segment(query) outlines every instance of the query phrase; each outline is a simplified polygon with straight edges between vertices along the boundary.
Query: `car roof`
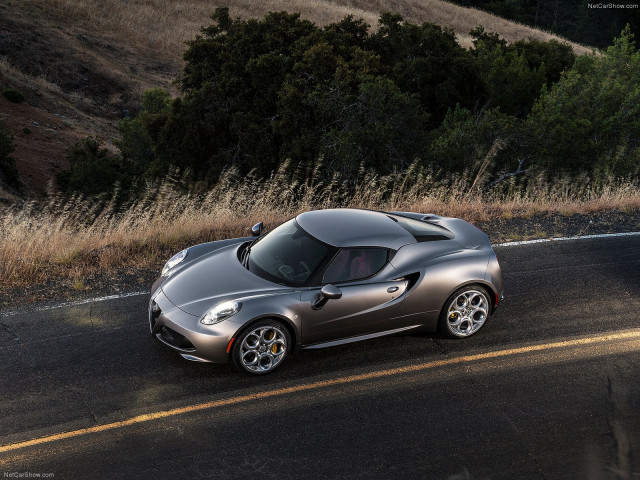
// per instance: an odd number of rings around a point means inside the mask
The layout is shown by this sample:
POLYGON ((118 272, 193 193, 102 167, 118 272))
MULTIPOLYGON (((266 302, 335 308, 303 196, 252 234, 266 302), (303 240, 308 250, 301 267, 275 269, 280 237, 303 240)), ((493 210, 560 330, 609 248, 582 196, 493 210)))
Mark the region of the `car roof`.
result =
POLYGON ((386 214, 378 211, 345 208, 343 209, 334 209, 318 210, 302 213, 296 217, 296 222, 306 231, 314 237, 328 244, 338 247, 382 247, 396 250, 407 244, 417 243, 415 238, 406 230, 386 214))

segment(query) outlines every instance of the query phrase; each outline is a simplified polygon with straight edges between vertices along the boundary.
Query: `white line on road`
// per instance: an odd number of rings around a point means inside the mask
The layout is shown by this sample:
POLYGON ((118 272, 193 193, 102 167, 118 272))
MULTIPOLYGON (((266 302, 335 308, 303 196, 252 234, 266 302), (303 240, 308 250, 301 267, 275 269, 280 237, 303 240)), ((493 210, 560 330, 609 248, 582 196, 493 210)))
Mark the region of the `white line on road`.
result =
POLYGON ((596 239, 600 239, 618 237, 640 236, 640 232, 627 232, 623 233, 599 234, 581 236, 565 237, 560 237, 522 241, 515 241, 491 245, 494 247, 507 247, 525 245, 540 243, 548 243, 553 242, 577 240, 596 239))
MULTIPOLYGON (((599 239, 621 237, 640 236, 640 232, 627 232, 623 233, 603 234, 581 236, 565 237, 559 237, 544 239, 539 239, 524 241, 518 241, 495 244, 491 245, 494 247, 508 247, 542 243, 546 243, 575 240, 599 239)), ((143 295, 150 295, 149 291, 133 292, 80 300, 65 302, 54 305, 40 307, 27 311, 31 312, 37 312, 82 305, 92 303, 124 298, 143 295)), ((0 318, 13 316, 25 312, 17 310, 14 311, 0 312, 0 318)))
MULTIPOLYGON (((112 295, 101 297, 65 302, 59 304, 39 307, 28 311, 31 312, 37 312, 50 310, 67 307, 76 306, 92 303, 137 296, 144 295, 150 295, 149 291, 134 292, 112 295)), ((0 318, 13 316, 24 312, 15 309, 14 311, 0 312, 0 318)))

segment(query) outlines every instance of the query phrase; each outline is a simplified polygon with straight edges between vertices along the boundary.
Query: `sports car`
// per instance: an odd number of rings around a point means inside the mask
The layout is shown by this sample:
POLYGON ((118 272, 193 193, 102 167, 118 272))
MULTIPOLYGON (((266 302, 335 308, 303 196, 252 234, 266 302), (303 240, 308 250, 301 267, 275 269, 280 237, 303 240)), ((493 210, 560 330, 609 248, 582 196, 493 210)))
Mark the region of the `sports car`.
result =
POLYGON ((486 235, 473 225, 460 219, 408 212, 384 212, 356 209, 327 209, 302 213, 264 235, 262 222, 252 227, 252 236, 204 243, 179 252, 168 261, 152 288, 148 318, 152 335, 188 360, 219 363, 231 362, 250 374, 266 374, 280 367, 287 356, 300 350, 321 348, 401 333, 441 331, 444 335, 455 338, 470 337, 481 329, 502 298, 503 276, 496 256, 486 235))

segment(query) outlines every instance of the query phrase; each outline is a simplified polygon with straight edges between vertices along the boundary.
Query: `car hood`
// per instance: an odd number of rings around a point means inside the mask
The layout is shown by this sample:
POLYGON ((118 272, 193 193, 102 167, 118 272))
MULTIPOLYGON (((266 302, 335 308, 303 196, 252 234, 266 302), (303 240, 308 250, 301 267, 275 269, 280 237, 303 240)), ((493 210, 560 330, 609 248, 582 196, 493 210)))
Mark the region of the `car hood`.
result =
POLYGON ((234 300, 250 296, 282 293, 292 288, 273 283, 261 278, 247 270, 238 260, 237 252, 241 245, 235 244, 214 251, 201 257, 188 266, 175 273, 162 284, 162 290, 169 301, 185 312, 197 316, 202 316, 211 308, 217 304, 229 300, 234 300))

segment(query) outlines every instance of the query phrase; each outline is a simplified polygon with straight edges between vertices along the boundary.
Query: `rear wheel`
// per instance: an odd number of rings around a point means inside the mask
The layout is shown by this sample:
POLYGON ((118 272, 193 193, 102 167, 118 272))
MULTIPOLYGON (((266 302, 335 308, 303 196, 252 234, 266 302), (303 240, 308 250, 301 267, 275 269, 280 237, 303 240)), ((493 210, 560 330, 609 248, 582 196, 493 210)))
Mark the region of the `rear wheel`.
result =
POLYGON ((471 285, 459 289, 451 295, 445 304, 440 316, 439 323, 440 331, 447 336, 454 338, 466 338, 478 332, 483 326, 489 314, 490 306, 488 294, 484 288, 478 286, 471 285))
POLYGON ((280 322, 272 320, 263 320, 250 325, 235 341, 232 351, 232 356, 234 364, 241 369, 252 374, 267 374, 279 367, 287 356, 291 343, 290 335, 286 327, 280 322))

